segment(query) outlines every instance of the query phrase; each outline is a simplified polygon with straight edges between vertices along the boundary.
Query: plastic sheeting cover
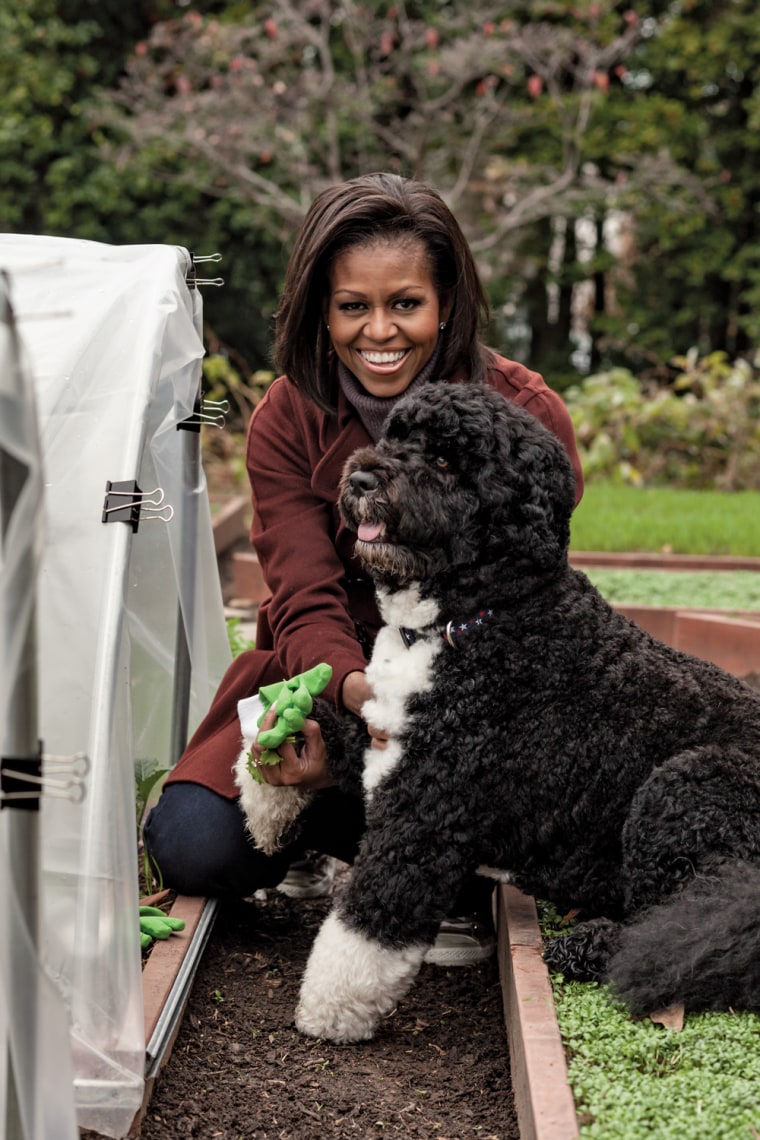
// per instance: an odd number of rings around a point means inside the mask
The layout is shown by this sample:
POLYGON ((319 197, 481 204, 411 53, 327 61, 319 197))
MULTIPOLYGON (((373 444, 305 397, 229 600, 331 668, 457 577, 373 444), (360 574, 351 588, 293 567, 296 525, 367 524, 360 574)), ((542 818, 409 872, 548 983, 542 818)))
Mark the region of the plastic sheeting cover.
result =
MULTIPOLYGON (((39 829, 37 813, 13 808, 11 800, 0 814, 0 1117, 8 1139, 47 1140, 53 1136, 73 1140, 77 1136, 71 1067, 68 1046, 68 1020, 60 997, 41 967, 37 950, 39 829)), ((0 747, 3 757, 31 756, 36 750, 34 621, 36 580, 42 542, 42 469, 33 392, 18 340, 6 277, 0 274, 0 747)))
POLYGON ((47 753, 88 755, 91 768, 81 804, 44 796, 41 817, 44 957, 71 1017, 78 1124, 112 1137, 124 1136, 142 1100, 145 1050, 138 927, 134 771, 138 760, 169 769, 186 738, 204 714, 229 659, 206 489, 199 458, 199 436, 176 427, 191 415, 201 387, 200 295, 185 284, 191 258, 184 249, 166 246, 112 246, 60 238, 0 235, 0 267, 10 273, 22 336, 30 356, 38 409, 45 481, 45 537, 38 597, 39 730, 47 753), (151 518, 150 506, 143 506, 136 533, 127 522, 102 522, 107 482, 135 481, 169 521, 151 518))

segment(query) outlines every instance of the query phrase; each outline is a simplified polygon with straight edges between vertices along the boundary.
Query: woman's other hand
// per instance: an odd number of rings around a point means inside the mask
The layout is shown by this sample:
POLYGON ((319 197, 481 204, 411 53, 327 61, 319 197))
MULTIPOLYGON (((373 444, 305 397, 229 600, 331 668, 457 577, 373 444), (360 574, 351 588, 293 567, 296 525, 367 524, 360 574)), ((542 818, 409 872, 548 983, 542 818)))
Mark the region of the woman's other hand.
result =
MULTIPOLYGON (((373 697, 372 690, 363 671, 355 671, 347 675, 343 683, 342 692, 342 702, 348 710, 360 716, 365 702, 373 697)), ((367 727, 371 738, 371 747, 383 749, 387 746, 388 734, 384 731, 377 729, 368 723, 367 727)))
POLYGON ((345 708, 356 715, 361 716, 364 703, 374 696, 368 682, 364 671, 354 671, 346 675, 343 683, 341 693, 341 700, 345 708))

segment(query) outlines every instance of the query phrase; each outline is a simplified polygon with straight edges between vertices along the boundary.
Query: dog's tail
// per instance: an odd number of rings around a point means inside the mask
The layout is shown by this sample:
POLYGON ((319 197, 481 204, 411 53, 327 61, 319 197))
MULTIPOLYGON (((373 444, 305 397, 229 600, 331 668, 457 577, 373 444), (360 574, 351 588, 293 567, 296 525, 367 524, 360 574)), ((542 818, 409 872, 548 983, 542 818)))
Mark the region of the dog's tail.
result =
POLYGON ((623 931, 619 949, 609 962, 608 977, 612 990, 629 1005, 634 1013, 647 1013, 681 1003, 687 1011, 740 1009, 760 1012, 760 867, 748 863, 724 862, 711 874, 693 879, 681 893, 647 911, 623 931))

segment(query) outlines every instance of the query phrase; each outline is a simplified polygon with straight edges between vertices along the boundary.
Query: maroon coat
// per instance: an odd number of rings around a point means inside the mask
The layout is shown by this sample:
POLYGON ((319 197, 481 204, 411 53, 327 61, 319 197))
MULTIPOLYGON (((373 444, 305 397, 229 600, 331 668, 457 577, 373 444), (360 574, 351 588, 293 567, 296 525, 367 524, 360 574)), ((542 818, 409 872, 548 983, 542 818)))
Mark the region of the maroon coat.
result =
MULTIPOLYGON (((333 666, 333 677, 325 695, 338 703, 343 681, 349 672, 363 669, 380 622, 371 585, 353 554, 355 535, 342 524, 337 507, 337 489, 343 466, 353 451, 372 442, 368 433, 341 391, 336 415, 328 416, 307 399, 284 376, 274 381, 252 415, 247 437, 247 466, 252 489, 254 516, 251 536, 272 596, 260 606, 255 650, 238 656, 227 671, 209 711, 168 780, 199 782, 232 799, 236 794, 232 772, 240 744, 236 701, 257 691, 260 686, 301 672, 324 660, 333 666)), ((577 482, 576 503, 581 497, 583 482, 571 421, 564 404, 538 374, 500 356, 487 374, 487 382, 539 418, 563 442, 572 460, 577 482)))

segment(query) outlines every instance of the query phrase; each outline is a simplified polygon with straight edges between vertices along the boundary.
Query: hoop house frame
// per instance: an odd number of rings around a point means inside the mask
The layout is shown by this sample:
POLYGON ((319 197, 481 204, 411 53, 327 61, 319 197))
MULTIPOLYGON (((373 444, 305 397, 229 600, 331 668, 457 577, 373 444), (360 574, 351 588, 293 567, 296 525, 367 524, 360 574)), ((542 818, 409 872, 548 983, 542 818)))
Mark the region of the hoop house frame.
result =
POLYGON ((88 756, 89 770, 81 803, 43 795, 40 817, 41 879, 40 953, 61 995, 70 1020, 76 1110, 79 1125, 112 1137, 124 1137, 143 1099, 145 1052, 139 935, 134 773, 137 761, 169 769, 206 708, 230 659, 198 433, 179 429, 194 417, 202 380, 201 296, 192 285, 193 260, 186 249, 168 246, 112 246, 60 238, 1 235, 0 266, 10 272, 22 338, 29 354, 38 411, 45 489, 45 535, 37 602, 39 729, 46 753, 88 756))

